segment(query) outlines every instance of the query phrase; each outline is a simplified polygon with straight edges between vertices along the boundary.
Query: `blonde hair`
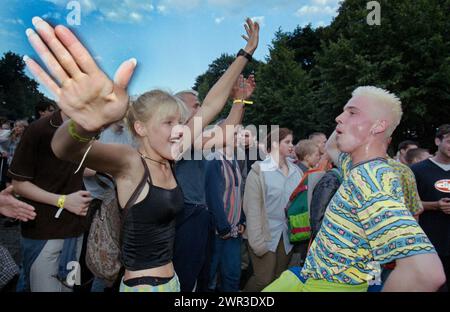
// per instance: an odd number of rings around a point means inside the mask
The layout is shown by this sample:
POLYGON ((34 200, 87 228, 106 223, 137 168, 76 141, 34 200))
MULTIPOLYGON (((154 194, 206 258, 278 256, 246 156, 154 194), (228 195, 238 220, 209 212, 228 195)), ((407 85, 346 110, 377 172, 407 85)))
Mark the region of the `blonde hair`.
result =
POLYGON ((400 122, 403 114, 400 99, 394 94, 384 89, 372 86, 363 86, 355 89, 352 94, 353 97, 359 96, 363 96, 373 100, 375 102, 381 107, 383 108, 383 112, 379 114, 388 121, 388 126, 386 130, 386 136, 390 137, 400 122))
MULTIPOLYGON (((12 140, 16 140, 19 136, 15 130, 15 127, 19 125, 22 125, 24 128, 25 130, 29 125, 29 124, 27 120, 16 120, 14 123, 14 127, 10 134, 10 137, 12 140)), ((21 136, 23 134, 22 132, 21 136)))
POLYGON ((135 122, 139 121, 144 123, 151 119, 154 116, 161 119, 173 114, 180 113, 181 117, 181 122, 184 123, 187 110, 183 103, 180 99, 166 91, 158 90, 152 90, 141 95, 135 100, 130 103, 126 118, 127 124, 131 132, 135 137, 139 137, 134 127, 135 122))
POLYGON ((319 146, 313 141, 309 139, 304 139, 306 140, 301 140, 296 144, 295 148, 295 152, 299 160, 302 161, 304 160, 306 156, 311 155, 317 150, 319 150, 319 146))

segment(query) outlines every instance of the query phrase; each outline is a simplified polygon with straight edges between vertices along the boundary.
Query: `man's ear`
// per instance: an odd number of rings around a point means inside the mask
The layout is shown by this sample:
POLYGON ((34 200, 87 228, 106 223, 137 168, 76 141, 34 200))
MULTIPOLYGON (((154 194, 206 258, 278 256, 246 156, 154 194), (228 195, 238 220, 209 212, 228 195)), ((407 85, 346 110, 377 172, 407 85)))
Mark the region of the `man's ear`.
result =
POLYGON ((136 121, 134 124, 134 128, 137 134, 141 137, 143 137, 147 136, 147 130, 143 123, 139 121, 136 121))
POLYGON ((385 120, 377 120, 373 126, 372 125, 371 133, 372 135, 382 133, 386 131, 387 129, 387 121, 385 120))
POLYGON ((443 142, 438 138, 435 138, 435 145, 438 146, 443 142))

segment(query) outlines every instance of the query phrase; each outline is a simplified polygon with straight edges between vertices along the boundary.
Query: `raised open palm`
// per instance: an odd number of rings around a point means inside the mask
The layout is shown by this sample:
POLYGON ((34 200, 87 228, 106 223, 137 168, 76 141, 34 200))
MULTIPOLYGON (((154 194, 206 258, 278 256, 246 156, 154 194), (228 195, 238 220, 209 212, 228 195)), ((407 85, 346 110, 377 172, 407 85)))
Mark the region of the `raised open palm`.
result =
POLYGON ((87 131, 97 131, 104 126, 123 118, 128 108, 128 95, 126 89, 136 66, 136 59, 130 59, 122 63, 116 72, 114 82, 98 67, 92 57, 86 49, 69 29, 60 25, 54 28, 38 17, 32 19, 36 32, 31 29, 27 29, 26 33, 29 41, 49 71, 50 75, 42 69, 40 65, 28 57, 23 58, 32 74, 38 79, 56 96, 58 105, 63 112, 87 131))

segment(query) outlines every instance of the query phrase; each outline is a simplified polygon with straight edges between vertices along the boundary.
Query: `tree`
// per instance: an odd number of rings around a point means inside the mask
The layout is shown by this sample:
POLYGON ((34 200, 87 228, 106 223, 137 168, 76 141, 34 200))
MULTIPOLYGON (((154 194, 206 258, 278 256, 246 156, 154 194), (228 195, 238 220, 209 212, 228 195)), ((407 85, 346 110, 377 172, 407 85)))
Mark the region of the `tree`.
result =
POLYGON ((37 82, 26 76, 24 71, 25 67, 25 63, 19 55, 11 52, 6 52, 0 60, 0 116, 4 116, 10 119, 14 119, 30 117, 34 114, 34 104, 45 96, 37 90, 38 85, 37 82))
POLYGON ((450 97, 450 76, 449 65, 450 46, 449 21, 446 15, 450 6, 450 0, 424 0, 410 1, 406 0, 388 1, 379 1, 381 5, 381 26, 369 26, 365 20, 369 11, 365 8, 367 1, 357 0, 349 0, 342 3, 337 17, 327 29, 328 39, 322 42, 323 48, 316 54, 316 65, 312 72, 312 79, 320 82, 314 92, 319 102, 326 106, 329 114, 323 116, 322 122, 333 125, 333 119, 350 97, 350 92, 359 85, 373 85, 382 87, 397 94, 401 98, 404 113, 401 124, 394 133, 393 140, 394 145, 406 138, 416 138, 425 146, 431 146, 430 138, 439 124, 450 121, 450 114, 448 108, 450 97))
MULTIPOLYGON (((379 0, 381 7, 381 25, 369 26, 366 19, 369 12, 366 0, 347 0, 342 2, 336 17, 329 26, 314 29, 309 25, 297 28, 292 32, 277 31, 265 63, 257 64, 256 77, 255 105, 247 109, 244 121, 256 124, 275 124, 292 128, 297 138, 303 138, 313 131, 323 131, 330 134, 335 127, 335 119, 351 96, 351 92, 358 86, 371 85, 387 89, 400 97, 404 113, 401 123, 393 135, 393 146, 405 139, 417 139, 424 147, 433 147, 433 138, 437 125, 450 122, 450 20, 447 16, 450 0, 379 0)), ((222 56, 212 64, 206 73, 199 77, 196 85, 202 92, 209 89, 222 72, 218 70, 233 58, 225 62, 222 56)))
POLYGON ((308 74, 302 68, 301 64, 295 61, 295 51, 288 46, 289 36, 279 31, 275 35, 266 64, 261 64, 257 71, 257 88, 255 92, 255 104, 247 109, 244 119, 245 123, 250 123, 256 125, 277 125, 290 128, 296 135, 301 137, 306 135, 306 130, 314 126, 314 117, 312 113, 314 108, 308 98, 310 87, 308 74))

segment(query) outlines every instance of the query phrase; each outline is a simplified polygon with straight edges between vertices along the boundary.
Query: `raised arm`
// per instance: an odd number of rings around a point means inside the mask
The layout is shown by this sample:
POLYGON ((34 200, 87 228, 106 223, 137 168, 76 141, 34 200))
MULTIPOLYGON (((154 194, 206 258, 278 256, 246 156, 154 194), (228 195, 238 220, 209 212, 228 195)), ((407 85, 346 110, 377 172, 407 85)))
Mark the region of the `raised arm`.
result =
MULTIPOLYGON (((203 127, 207 126, 220 112, 223 108, 229 96, 235 82, 248 62, 247 58, 239 55, 208 93, 201 107, 194 116, 187 124, 192 135, 190 143, 192 144, 195 138, 197 138, 202 132, 202 127, 194 127, 194 123, 200 118, 203 127)), ((259 25, 248 18, 246 21, 245 28, 248 36, 243 36, 247 43, 247 44, 243 50, 252 56, 258 45, 259 37, 259 25)), ((189 149, 189 146, 183 146, 183 150, 189 149)))
MULTIPOLYGON (((81 160, 90 143, 86 138, 94 137, 104 127, 124 117, 128 107, 128 95, 126 89, 136 66, 136 59, 131 59, 122 63, 116 73, 114 81, 110 80, 104 72, 99 69, 92 57, 72 32, 65 27, 60 25, 54 28, 37 16, 32 20, 36 32, 28 28, 26 32, 29 41, 51 74, 46 73, 37 63, 28 57, 23 58, 33 75, 37 78, 55 95, 58 105, 65 114, 71 118, 73 123, 70 129, 68 121, 58 129, 52 142, 52 149, 59 158, 76 162, 81 160)), ((98 143, 94 143, 85 164, 89 167, 97 170, 114 174, 126 169, 126 157, 130 154, 122 147, 105 145, 98 143)))
MULTIPOLYGON (((227 134, 227 126, 235 126, 241 123, 242 121, 245 109, 245 104, 241 102, 234 103, 226 119, 222 123, 209 131, 205 131, 202 140, 196 140, 193 146, 197 149, 211 149, 213 146, 222 147, 226 145, 228 141, 233 139, 234 135, 234 131, 230 131, 227 134), (211 137, 208 132, 216 134, 220 132, 223 136, 217 135, 211 137), (215 131, 216 127, 220 127, 221 132, 215 131)), ((254 75, 250 75, 247 80, 241 74, 234 85, 229 98, 233 100, 246 100, 251 97, 256 87, 254 75)))

